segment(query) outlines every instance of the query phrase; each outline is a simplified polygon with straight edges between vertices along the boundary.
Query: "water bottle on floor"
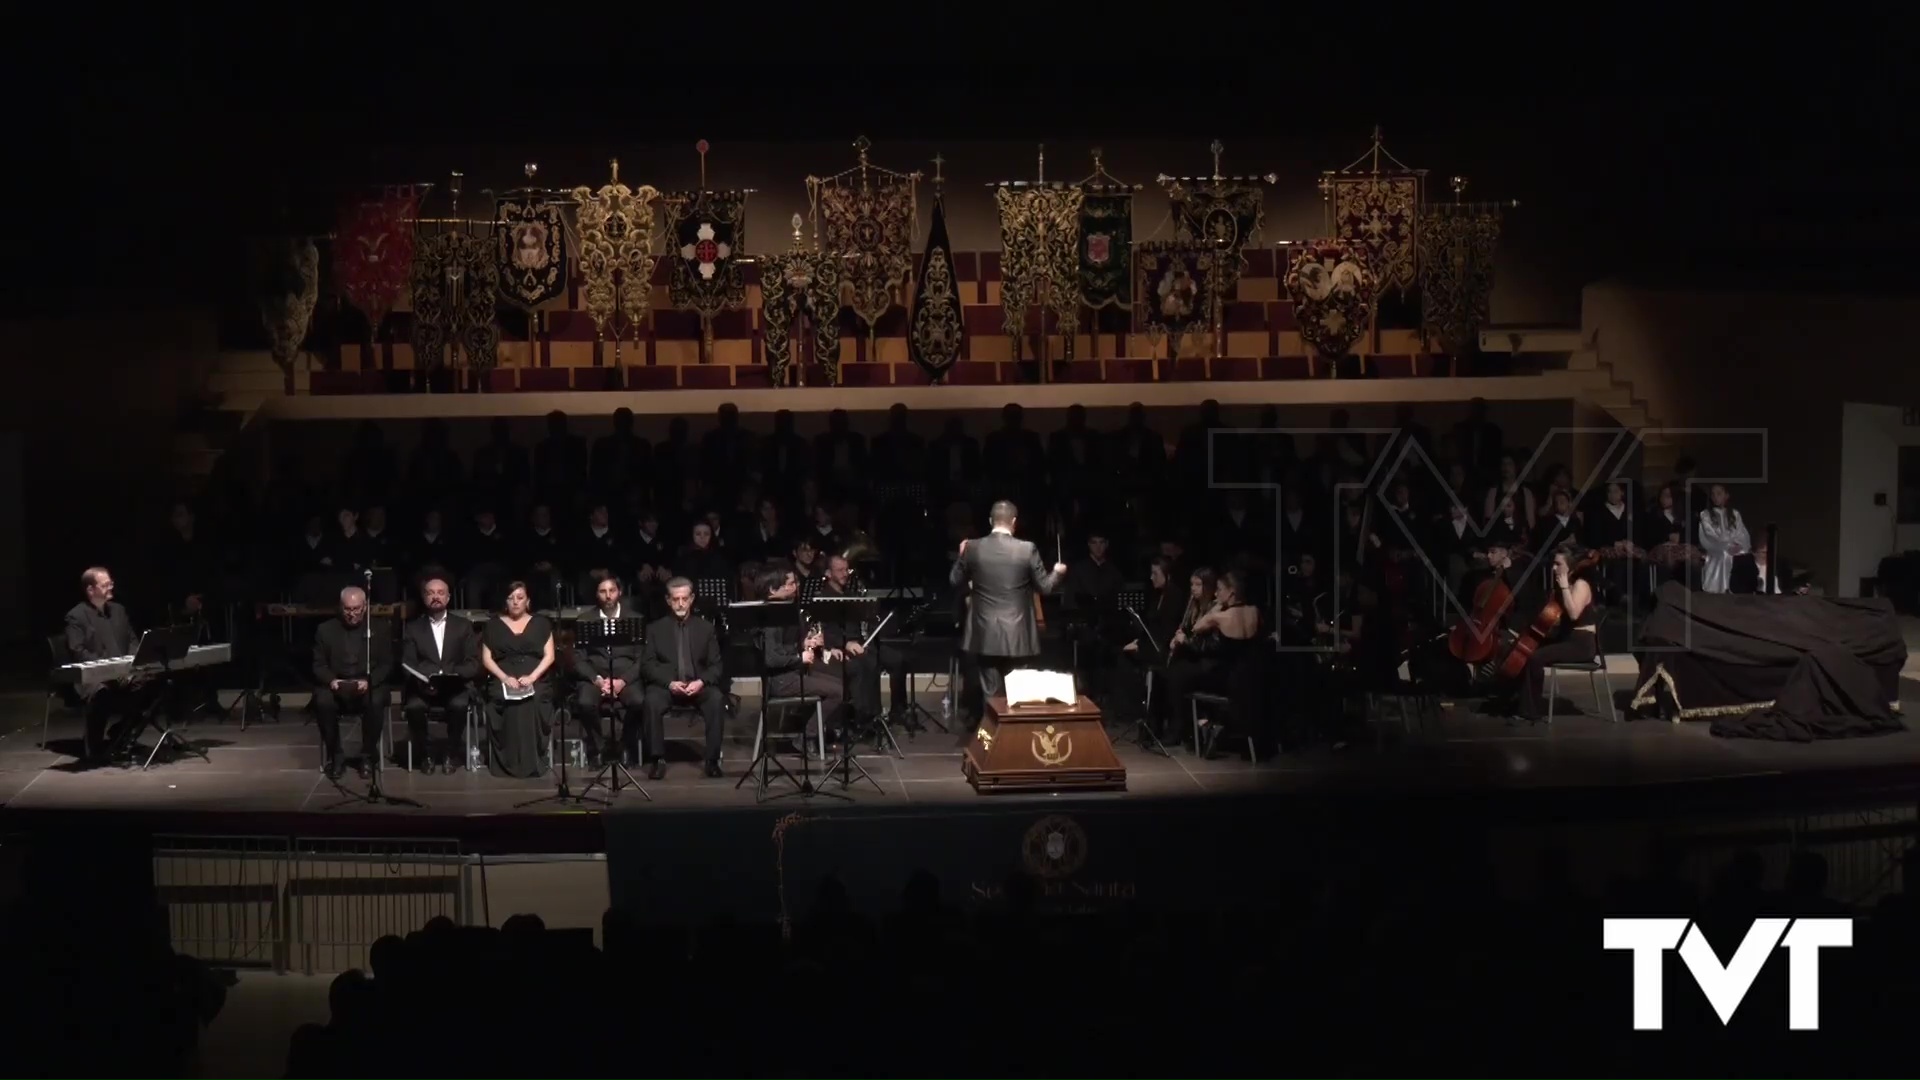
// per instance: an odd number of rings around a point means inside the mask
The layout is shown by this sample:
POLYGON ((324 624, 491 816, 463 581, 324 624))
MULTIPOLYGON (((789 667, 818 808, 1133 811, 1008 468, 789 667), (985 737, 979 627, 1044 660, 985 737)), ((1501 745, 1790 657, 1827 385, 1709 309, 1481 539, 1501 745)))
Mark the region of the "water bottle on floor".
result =
POLYGON ((477 770, 480 768, 482 756, 481 750, 477 744, 469 744, 467 752, 467 765, 470 770, 477 770))

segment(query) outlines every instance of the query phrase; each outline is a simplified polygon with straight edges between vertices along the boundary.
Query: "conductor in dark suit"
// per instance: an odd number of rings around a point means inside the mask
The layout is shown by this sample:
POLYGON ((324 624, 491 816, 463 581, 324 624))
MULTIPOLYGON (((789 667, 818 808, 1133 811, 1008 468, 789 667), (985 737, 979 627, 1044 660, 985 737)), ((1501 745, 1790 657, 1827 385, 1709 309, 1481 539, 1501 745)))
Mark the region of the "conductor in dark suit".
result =
POLYGON ((349 587, 340 593, 340 615, 324 623, 316 630, 313 653, 314 688, 311 702, 325 747, 327 776, 336 780, 342 772, 344 757, 340 743, 339 717, 342 713, 357 714, 361 718, 362 742, 361 773, 367 772, 370 759, 379 754, 384 709, 381 695, 388 693, 393 666, 392 634, 388 626, 375 619, 369 637, 368 622, 371 616, 366 593, 360 587, 349 587))
MULTIPOLYGON (((590 755, 600 750, 607 762, 617 760, 621 745, 637 755, 644 699, 640 666, 640 644, 631 643, 608 646, 578 643, 573 651, 573 671, 576 681, 573 710, 590 755), (601 708, 610 704, 614 709, 620 742, 608 742, 600 726, 601 708)), ((621 580, 609 574, 596 584, 597 611, 583 617, 582 622, 642 617, 624 604, 621 580)))
POLYGON ((694 587, 689 578, 675 577, 666 584, 666 599, 671 614, 649 625, 640 658, 648 753, 652 760, 649 777, 656 780, 665 776, 664 725, 666 711, 675 704, 690 705, 700 712, 705 726, 705 776, 715 778, 723 776, 719 762, 723 729, 722 694, 719 684, 722 674, 722 653, 714 627, 706 619, 693 615, 694 587))
POLYGON ((969 609, 960 647, 973 658, 975 677, 969 680, 961 711, 970 724, 977 724, 984 711, 985 700, 1003 692, 1005 674, 1040 654, 1040 640, 1034 617, 1035 590, 1049 594, 1068 569, 1057 562, 1049 572, 1034 544, 1014 537, 1018 510, 1010 501, 1000 500, 990 510, 991 533, 977 541, 962 541, 949 581, 956 588, 970 586, 969 609))
MULTIPOLYGON (((83 572, 84 601, 67 612, 64 623, 65 641, 69 662, 97 661, 133 655, 137 640, 124 607, 113 600, 115 585, 107 568, 91 567, 83 572)), ((85 705, 84 757, 91 764, 104 763, 141 729, 135 720, 151 703, 154 683, 142 684, 121 680, 112 682, 77 685, 75 689, 85 705), (122 722, 111 743, 107 738, 108 724, 116 719, 122 722)))
POLYGON ((449 612, 450 588, 444 577, 430 574, 419 584, 424 613, 408 622, 403 630, 402 659, 404 666, 430 678, 444 674, 460 679, 460 688, 440 687, 409 675, 403 697, 403 713, 408 724, 410 741, 417 747, 415 770, 430 772, 435 763, 450 774, 466 763, 466 718, 469 702, 467 687, 479 674, 479 640, 469 620, 449 612), (439 709, 448 730, 448 752, 437 759, 428 758, 429 739, 428 718, 430 709, 439 709))

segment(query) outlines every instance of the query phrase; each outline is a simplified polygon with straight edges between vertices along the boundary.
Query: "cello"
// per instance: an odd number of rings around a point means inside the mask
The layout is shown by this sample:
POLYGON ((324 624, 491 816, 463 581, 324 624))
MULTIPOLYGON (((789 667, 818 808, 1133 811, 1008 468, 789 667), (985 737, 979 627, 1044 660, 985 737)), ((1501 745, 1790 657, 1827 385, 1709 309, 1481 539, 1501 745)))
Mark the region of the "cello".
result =
MULTIPOLYGON (((1498 666, 1497 677, 1504 680, 1516 680, 1523 675, 1528 661, 1535 651, 1552 639, 1565 615, 1564 608, 1560 601, 1560 589, 1555 588, 1545 603, 1531 621, 1525 631, 1518 635, 1511 648, 1498 666)), ((1595 567, 1610 555, 1605 549, 1594 549, 1569 564, 1569 579, 1595 567)))
POLYGON ((1502 624, 1504 616, 1514 601, 1513 591, 1505 579, 1505 572, 1512 566, 1514 556, 1527 554, 1516 550, 1508 550, 1502 566, 1495 566, 1495 573, 1476 587, 1471 609, 1465 618, 1448 632, 1448 649, 1453 658, 1479 671, 1494 660, 1499 645, 1506 636, 1502 624))

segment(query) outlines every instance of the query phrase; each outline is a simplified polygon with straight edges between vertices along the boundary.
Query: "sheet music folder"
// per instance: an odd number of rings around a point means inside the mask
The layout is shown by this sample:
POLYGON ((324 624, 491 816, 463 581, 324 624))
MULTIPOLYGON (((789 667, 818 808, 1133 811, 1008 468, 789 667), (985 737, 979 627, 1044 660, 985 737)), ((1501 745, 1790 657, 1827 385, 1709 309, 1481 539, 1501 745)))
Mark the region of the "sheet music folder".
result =
POLYGON ((1005 694, 1010 707, 1016 708, 1026 705, 1042 705, 1050 702, 1070 706, 1077 702, 1073 676, 1068 672, 1061 672, 1021 669, 1008 672, 1004 677, 1005 694))

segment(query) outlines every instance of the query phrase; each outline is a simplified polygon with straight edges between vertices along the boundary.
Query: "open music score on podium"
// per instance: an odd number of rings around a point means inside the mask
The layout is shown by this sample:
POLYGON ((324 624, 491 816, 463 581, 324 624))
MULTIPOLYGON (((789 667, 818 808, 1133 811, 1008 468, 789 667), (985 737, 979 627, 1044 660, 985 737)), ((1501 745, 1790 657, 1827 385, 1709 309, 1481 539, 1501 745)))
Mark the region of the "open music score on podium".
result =
POLYGON ((989 700, 978 729, 963 751, 963 773, 978 792, 1039 792, 1053 790, 1125 790, 1127 772, 1118 759, 1105 728, 1103 716, 1094 700, 1076 694, 1072 673, 1016 669, 1005 676, 1005 694, 989 700))

